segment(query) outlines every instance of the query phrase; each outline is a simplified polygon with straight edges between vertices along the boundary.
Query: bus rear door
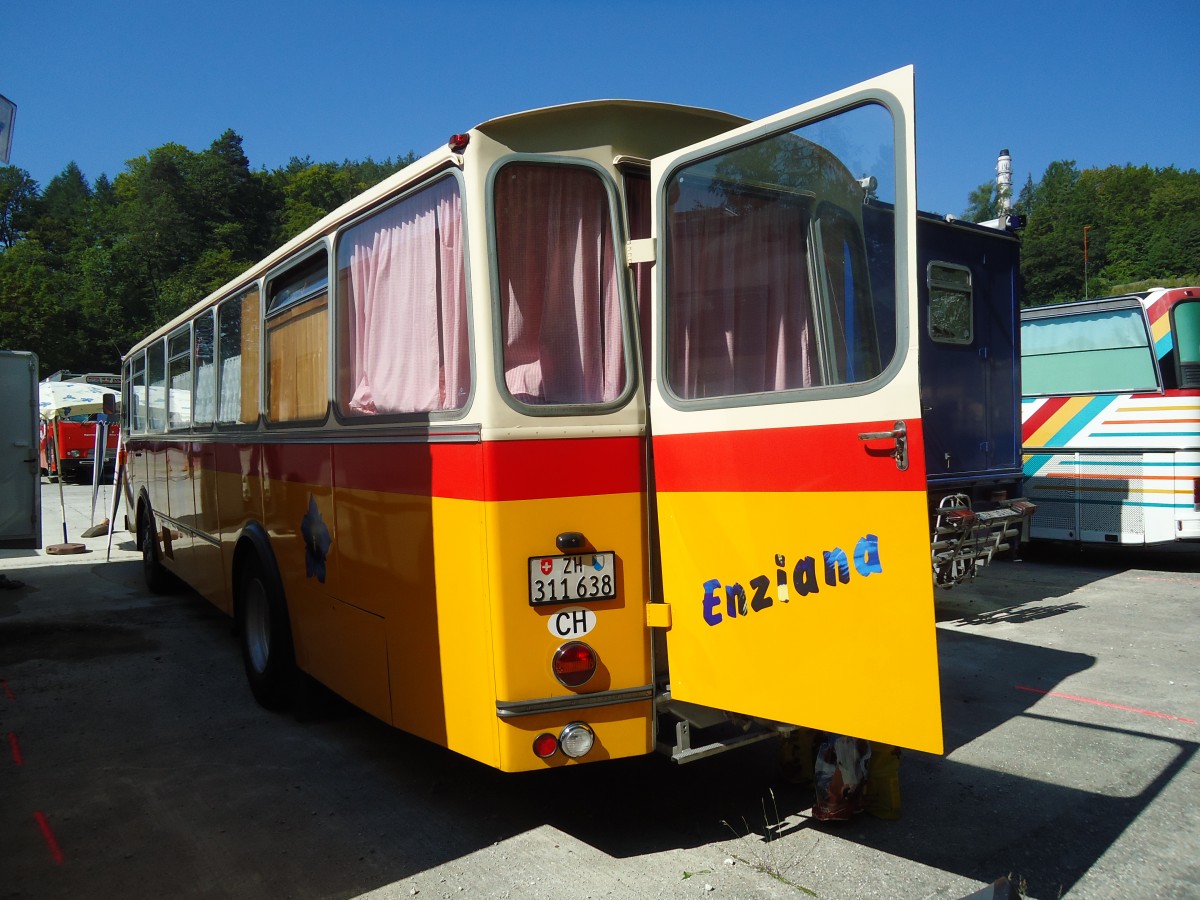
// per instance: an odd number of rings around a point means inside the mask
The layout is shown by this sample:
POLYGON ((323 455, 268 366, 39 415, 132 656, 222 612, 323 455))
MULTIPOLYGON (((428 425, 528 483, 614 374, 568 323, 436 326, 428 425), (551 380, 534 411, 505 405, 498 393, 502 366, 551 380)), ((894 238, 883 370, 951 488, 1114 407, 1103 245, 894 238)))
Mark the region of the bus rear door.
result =
POLYGON ((746 715, 940 753, 942 742, 917 361, 913 74, 909 67, 654 160, 655 310, 650 418, 662 589, 646 611, 651 624, 666 628, 670 697, 746 715), (862 207, 867 198, 895 204, 894 240, 863 234, 862 207), (872 255, 891 257, 893 278, 870 278, 872 255))

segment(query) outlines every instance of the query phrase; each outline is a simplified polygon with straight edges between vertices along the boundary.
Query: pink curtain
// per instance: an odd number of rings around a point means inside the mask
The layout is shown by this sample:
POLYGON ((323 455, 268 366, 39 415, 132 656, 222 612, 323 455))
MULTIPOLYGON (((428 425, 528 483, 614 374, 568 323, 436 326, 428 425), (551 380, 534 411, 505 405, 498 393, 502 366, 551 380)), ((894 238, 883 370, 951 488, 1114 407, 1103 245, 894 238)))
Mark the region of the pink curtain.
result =
POLYGON ((719 189, 707 182, 681 188, 670 213, 667 315, 668 377, 673 392, 684 398, 718 397, 794 389, 821 384, 808 271, 808 203, 800 198, 719 197, 719 189))
POLYGON ((456 181, 449 177, 387 209, 347 231, 339 248, 339 277, 345 293, 348 401, 342 403, 342 412, 353 415, 394 414, 458 409, 464 405, 470 388, 461 204, 456 181))
POLYGON ((614 251, 608 193, 597 173, 577 167, 515 164, 504 168, 497 179, 495 201, 505 385, 514 398, 529 404, 604 403, 620 397, 626 383, 618 275, 614 251))

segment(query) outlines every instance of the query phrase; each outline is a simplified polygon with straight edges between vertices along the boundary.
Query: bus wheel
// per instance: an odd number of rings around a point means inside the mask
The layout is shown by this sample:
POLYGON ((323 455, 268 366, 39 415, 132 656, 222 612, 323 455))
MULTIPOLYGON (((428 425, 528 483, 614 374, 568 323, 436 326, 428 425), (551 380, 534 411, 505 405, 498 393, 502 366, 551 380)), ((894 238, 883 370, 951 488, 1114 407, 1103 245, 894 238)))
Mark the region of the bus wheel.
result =
POLYGON ((289 620, 282 591, 273 580, 264 575, 261 564, 254 559, 245 568, 242 576, 238 612, 244 663, 251 689, 257 701, 264 707, 277 710, 287 707, 291 702, 296 673, 289 620))
POLYGON ((142 519, 141 530, 142 569, 145 582, 150 591, 161 594, 168 592, 171 586, 171 575, 163 566, 159 558, 151 516, 147 514, 142 519))

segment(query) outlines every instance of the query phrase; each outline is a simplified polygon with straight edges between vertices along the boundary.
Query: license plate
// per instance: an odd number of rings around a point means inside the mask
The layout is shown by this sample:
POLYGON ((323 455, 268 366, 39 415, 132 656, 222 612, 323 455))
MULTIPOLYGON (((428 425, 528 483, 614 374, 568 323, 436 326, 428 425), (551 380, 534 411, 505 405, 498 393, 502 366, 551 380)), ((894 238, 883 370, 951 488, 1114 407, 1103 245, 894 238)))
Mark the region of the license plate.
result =
POLYGON ((534 606, 596 600, 612 599, 617 596, 616 585, 615 554, 609 551, 573 555, 529 557, 529 603, 534 606))

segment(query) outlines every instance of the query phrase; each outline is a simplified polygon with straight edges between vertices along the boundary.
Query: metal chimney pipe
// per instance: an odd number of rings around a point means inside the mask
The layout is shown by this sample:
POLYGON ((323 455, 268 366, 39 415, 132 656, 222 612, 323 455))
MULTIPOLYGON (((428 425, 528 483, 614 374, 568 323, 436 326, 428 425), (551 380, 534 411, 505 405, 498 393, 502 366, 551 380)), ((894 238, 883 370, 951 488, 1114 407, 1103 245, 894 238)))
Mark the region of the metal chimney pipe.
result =
POLYGON ((999 154, 997 166, 997 192, 999 204, 999 209, 1001 216, 1012 211, 1012 180, 1011 157, 1006 147, 999 154))

